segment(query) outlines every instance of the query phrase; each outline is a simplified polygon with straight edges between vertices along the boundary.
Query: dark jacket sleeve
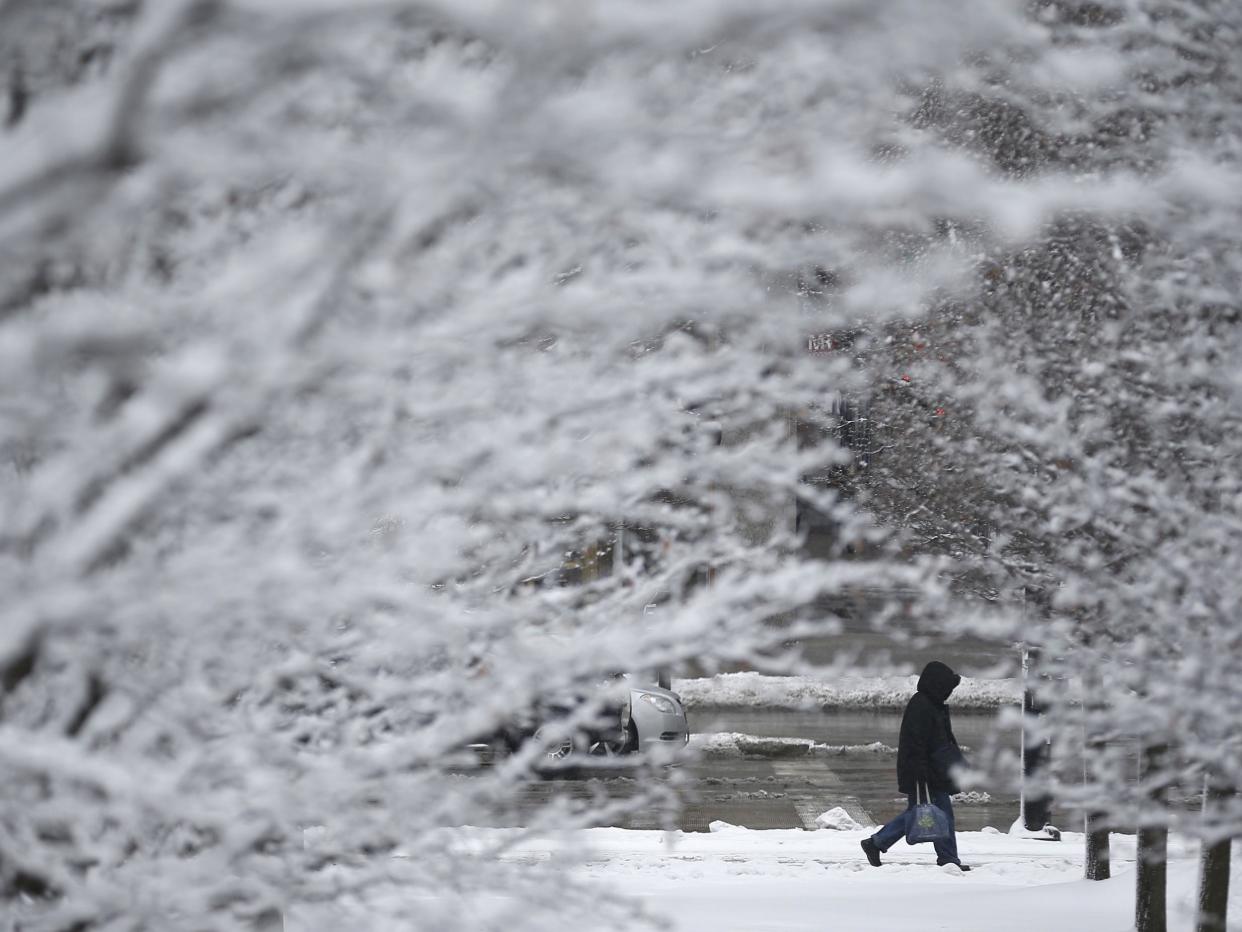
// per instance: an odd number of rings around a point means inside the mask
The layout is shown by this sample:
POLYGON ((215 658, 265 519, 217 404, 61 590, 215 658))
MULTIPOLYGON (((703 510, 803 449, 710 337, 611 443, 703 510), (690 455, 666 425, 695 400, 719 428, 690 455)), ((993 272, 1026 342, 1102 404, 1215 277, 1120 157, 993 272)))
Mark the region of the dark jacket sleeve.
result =
POLYGON ((931 762, 934 772, 931 781, 938 789, 942 789, 952 794, 960 791, 953 776, 953 769, 964 764, 964 756, 956 744, 951 743, 943 745, 931 753, 931 762))
POLYGON ((949 712, 945 709, 938 717, 936 732, 931 742, 929 758, 932 770, 931 780, 941 788, 950 793, 960 792, 953 775, 953 769, 965 764, 965 759, 953 733, 949 712))
POLYGON ((930 742, 932 737, 931 732, 934 727, 934 723, 928 709, 920 706, 910 710, 916 714, 908 735, 909 760, 913 769, 913 777, 920 783, 929 783, 932 777, 930 766, 931 754, 930 742))

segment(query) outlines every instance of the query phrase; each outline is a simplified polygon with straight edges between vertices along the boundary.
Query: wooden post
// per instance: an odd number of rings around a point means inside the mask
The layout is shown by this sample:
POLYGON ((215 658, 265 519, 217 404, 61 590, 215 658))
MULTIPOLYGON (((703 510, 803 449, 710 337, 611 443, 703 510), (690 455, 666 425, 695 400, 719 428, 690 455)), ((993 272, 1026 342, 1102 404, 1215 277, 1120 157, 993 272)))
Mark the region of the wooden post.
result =
MULTIPOLYGON (((1167 852, 1168 830, 1165 824, 1153 825, 1140 825, 1137 837, 1135 922, 1136 932, 1167 932, 1167 852)), ((1162 770, 1167 752, 1167 746, 1148 746, 1143 750, 1141 758, 1140 778, 1146 780, 1162 770)), ((1168 787, 1162 782, 1150 791, 1147 800, 1153 810, 1164 810, 1168 787)))
MULTIPOLYGON (((1110 831, 1106 814, 1098 811, 1090 811, 1085 815, 1084 854, 1084 879, 1096 881, 1109 879, 1111 875, 1110 831)), ((1083 776, 1084 784, 1088 783, 1096 763, 1096 758, 1104 752, 1104 743, 1092 737, 1092 733, 1096 727, 1095 716, 1102 711, 1099 695, 1099 685, 1098 674, 1090 670, 1084 675, 1082 683, 1083 692, 1082 705, 1084 718, 1083 727, 1083 776)))
MULTIPOLYGON (((1205 844, 1202 850, 1196 926, 1196 932, 1226 932, 1230 878, 1230 868, 1232 839, 1227 838, 1210 844, 1205 844)), ((1212 809, 1225 802, 1235 794, 1236 790, 1213 785, 1209 782, 1204 801, 1205 809, 1212 809)))
POLYGON ((1109 879, 1111 875, 1111 858, 1109 829, 1102 813, 1092 812, 1086 816, 1085 849, 1085 879, 1096 881, 1109 879))

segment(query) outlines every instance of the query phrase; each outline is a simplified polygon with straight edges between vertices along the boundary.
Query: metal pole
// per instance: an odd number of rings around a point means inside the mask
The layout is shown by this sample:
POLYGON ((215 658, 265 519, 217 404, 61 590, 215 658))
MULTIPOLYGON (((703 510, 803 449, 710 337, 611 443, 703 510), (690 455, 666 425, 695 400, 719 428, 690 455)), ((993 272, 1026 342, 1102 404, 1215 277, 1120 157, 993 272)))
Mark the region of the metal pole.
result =
MULTIPOLYGON (((1022 692, 1020 724, 1020 778, 1019 821, 1025 828, 1026 822, 1025 814, 1027 765, 1025 731, 1027 684, 1027 676, 1029 659, 1027 648, 1023 644, 1021 665, 1022 675, 1021 681, 1022 692)), ((1023 629, 1025 632, 1026 616, 1026 596, 1023 588, 1023 629)))

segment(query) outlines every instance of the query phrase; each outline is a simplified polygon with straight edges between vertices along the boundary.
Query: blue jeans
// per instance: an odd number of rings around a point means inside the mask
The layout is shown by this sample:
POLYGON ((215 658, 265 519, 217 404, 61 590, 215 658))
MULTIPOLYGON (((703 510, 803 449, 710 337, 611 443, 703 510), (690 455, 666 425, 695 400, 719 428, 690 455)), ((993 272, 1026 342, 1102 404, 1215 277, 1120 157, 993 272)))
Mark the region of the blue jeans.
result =
MULTIPOLYGON (((877 831, 871 838, 881 852, 887 851, 892 845, 905 837, 916 802, 916 794, 908 794, 908 808, 877 831)), ((950 794, 943 792, 932 792, 930 802, 944 811, 948 818, 950 829, 950 834, 947 840, 934 842, 938 863, 954 862, 960 863, 956 842, 952 804, 950 794)))

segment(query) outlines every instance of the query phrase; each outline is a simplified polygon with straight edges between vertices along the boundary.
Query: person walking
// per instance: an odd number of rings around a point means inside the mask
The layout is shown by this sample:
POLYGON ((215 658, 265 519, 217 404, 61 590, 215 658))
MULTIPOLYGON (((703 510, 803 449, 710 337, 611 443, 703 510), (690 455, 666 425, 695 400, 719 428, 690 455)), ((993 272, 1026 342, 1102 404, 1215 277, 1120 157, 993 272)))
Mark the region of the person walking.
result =
POLYGON ((920 802, 929 800, 948 816, 949 832, 947 839, 934 842, 938 865, 953 864, 965 872, 971 869, 960 862, 955 836, 951 794, 958 792, 951 770, 966 763, 953 733, 946 701, 962 678, 941 661, 932 661, 925 666, 918 680, 917 691, 907 704, 901 724, 897 760, 898 789, 908 797, 908 808, 860 843, 870 864, 878 868, 882 863, 880 855, 905 836, 915 807, 920 802))

